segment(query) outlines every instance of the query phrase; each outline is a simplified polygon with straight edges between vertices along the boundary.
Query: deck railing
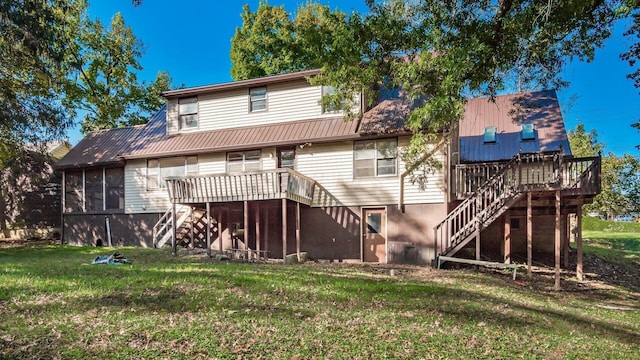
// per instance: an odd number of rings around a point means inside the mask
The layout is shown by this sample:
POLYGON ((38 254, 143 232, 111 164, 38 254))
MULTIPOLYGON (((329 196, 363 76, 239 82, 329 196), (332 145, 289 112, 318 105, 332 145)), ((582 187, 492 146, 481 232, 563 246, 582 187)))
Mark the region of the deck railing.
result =
POLYGON ((173 177, 169 177, 166 179, 170 202, 183 204, 194 203, 244 201, 279 199, 289 199, 303 204, 310 205, 313 199, 315 181, 293 170, 280 168, 276 169, 252 172, 173 177))
MULTIPOLYGON (((474 189, 469 195, 434 228, 435 236, 435 253, 450 255, 456 252, 520 198, 524 191, 560 190, 565 195, 597 194, 600 190, 600 157, 578 158, 562 157, 560 153, 517 154, 511 161, 500 164, 500 168, 496 170, 495 163, 488 164, 487 169, 481 169, 479 165, 461 165, 459 174, 486 174, 487 178, 480 176, 473 177, 473 181, 464 182, 464 189, 474 189)), ((461 196, 462 192, 455 191, 461 196)))
MULTIPOLYGON (((596 194, 600 192, 600 157, 575 158, 571 157, 560 157, 551 153, 542 153, 540 154, 521 154, 520 157, 522 162, 511 178, 526 189, 527 185, 544 184, 553 185, 560 188, 567 193, 578 194, 596 194), (559 176, 556 180, 552 181, 555 176, 559 176)), ((458 199, 462 200, 469 197, 505 166, 508 162, 492 162, 488 163, 460 164, 455 166, 453 182, 453 195, 458 199)))

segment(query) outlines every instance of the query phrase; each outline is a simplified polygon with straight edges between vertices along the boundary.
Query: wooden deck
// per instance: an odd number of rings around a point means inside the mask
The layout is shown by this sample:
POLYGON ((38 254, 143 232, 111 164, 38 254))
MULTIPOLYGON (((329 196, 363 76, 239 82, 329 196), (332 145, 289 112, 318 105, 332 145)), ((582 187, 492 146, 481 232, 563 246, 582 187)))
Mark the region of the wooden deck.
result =
POLYGON ((246 201, 280 199, 286 199, 307 205, 311 205, 315 188, 315 181, 293 170, 279 168, 274 170, 229 174, 219 174, 192 176, 172 177, 166 179, 170 202, 177 204, 214 203, 238 201, 246 201))

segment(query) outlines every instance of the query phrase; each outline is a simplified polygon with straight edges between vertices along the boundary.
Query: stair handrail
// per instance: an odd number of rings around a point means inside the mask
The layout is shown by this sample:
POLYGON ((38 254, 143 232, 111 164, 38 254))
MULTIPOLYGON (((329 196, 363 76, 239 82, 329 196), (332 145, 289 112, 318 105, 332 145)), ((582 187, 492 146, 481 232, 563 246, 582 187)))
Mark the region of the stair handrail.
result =
MULTIPOLYGON (((156 247, 158 242, 170 228, 172 224, 173 218, 172 214, 173 212, 173 206, 170 206, 166 212, 162 215, 153 227, 153 246, 156 247)), ((176 213, 180 213, 186 206, 182 205, 176 209, 176 213)))

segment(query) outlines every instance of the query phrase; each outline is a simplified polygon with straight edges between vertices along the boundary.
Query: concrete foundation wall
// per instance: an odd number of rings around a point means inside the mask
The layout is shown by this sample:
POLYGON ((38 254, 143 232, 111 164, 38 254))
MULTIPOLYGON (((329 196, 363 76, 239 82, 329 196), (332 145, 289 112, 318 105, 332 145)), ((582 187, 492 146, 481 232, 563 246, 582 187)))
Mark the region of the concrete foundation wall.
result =
POLYGON ((152 240, 153 227, 159 218, 161 214, 65 214, 63 218, 63 243, 72 245, 89 246, 95 246, 100 242, 107 247, 107 238, 106 223, 105 219, 109 219, 112 243, 115 246, 130 246, 153 247, 153 238, 152 240))

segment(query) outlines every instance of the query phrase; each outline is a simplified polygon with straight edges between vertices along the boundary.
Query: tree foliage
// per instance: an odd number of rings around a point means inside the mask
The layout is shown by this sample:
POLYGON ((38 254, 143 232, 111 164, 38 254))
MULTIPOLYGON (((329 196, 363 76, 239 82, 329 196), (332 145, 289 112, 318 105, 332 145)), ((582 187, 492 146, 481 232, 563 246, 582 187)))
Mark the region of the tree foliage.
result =
POLYGON ((150 112, 157 110, 164 103, 160 93, 169 88, 171 80, 167 72, 160 72, 152 83, 139 82, 136 71, 142 70, 139 60, 143 51, 142 43, 136 38, 131 28, 127 26, 121 14, 117 12, 112 19, 110 26, 106 27, 98 20, 84 20, 84 25, 75 43, 77 50, 73 52, 74 57, 75 77, 68 90, 69 100, 75 107, 86 112, 82 124, 82 132, 101 129, 140 124, 145 122, 150 112))
MULTIPOLYGON (((633 38, 629 50, 620 56, 621 58, 629 63, 632 68, 632 72, 627 77, 633 81, 636 88, 640 89, 640 0, 627 0, 627 4, 630 10, 633 22, 630 28, 626 31, 624 35, 633 38)), ((640 119, 636 123, 632 125, 635 128, 640 132, 640 119)), ((636 147, 640 149, 640 144, 636 147)))
POLYGON ((27 1, 8 0, 0 2, 0 169, 23 151, 26 144, 62 138, 79 110, 84 113, 83 131, 143 123, 151 112, 156 111, 162 104, 161 92, 169 88, 171 80, 168 73, 160 72, 153 82, 138 81, 137 72, 142 69, 139 62, 143 49, 142 43, 137 39, 120 14, 115 15, 109 27, 105 27, 99 20, 90 20, 87 15, 87 3, 82 0, 61 0, 27 1))
POLYGON ((85 10, 85 3, 80 0, 52 0, 48 1, 0 1, 0 169, 19 152, 20 144, 61 137, 67 127, 71 125, 74 110, 61 100, 73 66, 67 61, 74 51, 67 45, 72 43, 80 24, 81 15, 85 10))
POLYGON ((324 71, 313 81, 334 86, 338 97, 349 101, 354 93, 389 87, 403 87, 414 99, 429 97, 427 101, 413 111, 408 122, 415 134, 412 149, 413 155, 423 151, 424 137, 456 124, 462 115, 466 97, 482 94, 495 95, 498 91, 562 86, 561 70, 570 59, 592 60, 596 49, 609 37, 615 19, 629 15, 629 7, 618 1, 522 0, 478 1, 428 0, 403 1, 395 0, 380 2, 368 0, 369 12, 365 15, 332 11, 326 6, 308 3, 299 8, 295 16, 284 18, 284 10, 279 10, 277 19, 268 17, 270 5, 262 3, 255 14, 245 8, 243 26, 237 30, 234 42, 250 40, 252 56, 232 56, 233 69, 253 68, 241 76, 269 75, 302 68, 319 67, 324 71), (266 24, 275 21, 278 31, 254 25, 258 23, 266 24), (292 54, 297 54, 290 67, 286 66, 292 58, 292 54), (276 48, 266 44, 275 44, 281 42, 276 48))
MULTIPOLYGON (((626 154, 620 157, 612 153, 608 153, 602 156, 601 182, 602 190, 600 194, 595 197, 594 202, 586 207, 587 211, 598 211, 605 214, 611 219, 620 213, 640 211, 640 167, 640 161, 632 156, 626 154)), ((583 124, 578 124, 575 130, 570 130, 568 134, 573 156, 586 157, 596 156, 602 153, 607 146, 599 141, 596 129, 587 132, 583 124)))

